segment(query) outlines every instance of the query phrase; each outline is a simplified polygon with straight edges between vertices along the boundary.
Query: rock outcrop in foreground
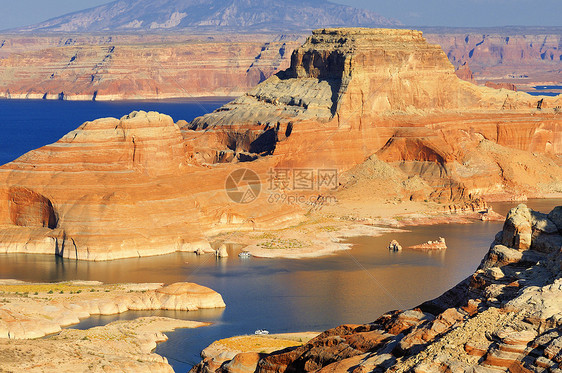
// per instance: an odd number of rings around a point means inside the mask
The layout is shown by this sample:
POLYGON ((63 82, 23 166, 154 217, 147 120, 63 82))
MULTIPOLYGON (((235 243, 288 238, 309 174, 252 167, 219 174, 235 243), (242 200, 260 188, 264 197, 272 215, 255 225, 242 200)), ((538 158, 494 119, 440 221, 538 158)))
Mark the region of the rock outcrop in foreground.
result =
POLYGON ((85 123, 55 143, 29 153, 0 168, 0 252, 44 253, 85 260, 106 260, 162 254, 178 251, 211 251, 210 239, 223 232, 279 229, 306 220, 306 213, 321 207, 328 197, 338 197, 338 209, 355 198, 364 201, 386 199, 438 202, 445 205, 480 206, 482 199, 504 199, 560 195, 562 191, 562 130, 560 109, 562 97, 533 97, 524 93, 475 86, 458 78, 440 46, 428 44, 419 31, 375 29, 325 29, 315 31, 305 44, 292 53, 291 66, 215 112, 186 123, 157 113, 134 112, 120 119, 107 118, 85 123), (234 186, 247 173, 228 175, 242 167, 254 171, 251 201, 236 198, 236 187, 247 188, 248 180, 234 186), (300 180, 280 180, 277 171, 313 171, 300 180))
POLYGON ((222 308, 226 306, 220 294, 206 287, 192 283, 177 283, 166 286, 162 284, 137 284, 105 285, 95 282, 76 282, 56 284, 32 284, 5 280, 0 283, 4 299, 0 304, 0 339, 33 339, 60 332, 62 327, 77 324, 83 319, 95 315, 113 315, 131 311, 167 310, 182 311, 195 311, 201 309, 209 309, 222 308))
POLYGON ((86 330, 66 329, 58 334, 45 338, 29 340, 18 340, 0 339, 0 370, 8 372, 21 373, 34 372, 40 373, 51 372, 129 372, 174 373, 173 369, 165 357, 157 355, 153 351, 157 343, 166 341, 167 337, 163 332, 173 331, 179 328, 196 328, 209 325, 204 323, 159 317, 145 317, 129 321, 117 321, 103 326, 91 328, 86 330))
POLYGON ((88 371, 103 372, 174 372, 166 358, 153 353, 156 344, 168 340, 164 332, 179 328, 195 328, 210 325, 206 323, 158 317, 144 317, 129 321, 117 321, 106 325, 83 330, 61 329, 93 315, 114 315, 128 311, 163 310, 190 311, 225 307, 221 295, 211 289, 192 283, 177 283, 166 286, 162 284, 128 284, 106 285, 93 281, 77 281, 61 283, 30 283, 14 280, 0 280, 0 362, 0 371, 19 372, 56 372, 61 371, 84 372, 88 371))
POLYGON ((209 370, 206 361, 194 368, 191 372, 356 372, 495 372, 499 371, 522 372, 559 372, 562 365, 562 206, 557 207, 548 215, 530 210, 523 204, 509 212, 502 232, 498 233, 488 253, 474 274, 441 296, 414 309, 387 313, 371 324, 361 325, 345 325, 326 331, 303 346, 284 350, 248 359, 234 357, 232 362, 225 362, 220 368, 209 370))

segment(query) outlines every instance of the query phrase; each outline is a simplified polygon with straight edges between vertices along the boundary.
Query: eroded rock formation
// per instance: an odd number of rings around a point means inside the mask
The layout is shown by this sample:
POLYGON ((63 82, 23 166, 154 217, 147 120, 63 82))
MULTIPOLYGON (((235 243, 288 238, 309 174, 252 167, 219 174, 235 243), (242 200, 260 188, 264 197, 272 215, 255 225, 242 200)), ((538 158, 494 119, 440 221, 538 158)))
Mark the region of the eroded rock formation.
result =
POLYGON ((507 83, 505 82, 501 83, 497 83, 489 81, 485 83, 486 88, 487 87, 497 89, 506 89, 514 91, 516 91, 518 90, 515 84, 511 83, 507 83))
MULTIPOLYGON (((546 157, 524 171, 512 162, 513 158, 521 159, 522 164, 530 165, 529 150, 544 155, 559 155, 560 118, 552 109, 560 104, 560 98, 545 99, 551 109, 538 123, 530 113, 540 99, 521 93, 505 92, 478 87, 457 78, 451 65, 439 47, 428 44, 419 32, 406 30, 381 30, 353 29, 349 30, 319 30, 300 48, 294 52, 291 67, 213 113, 199 118, 185 126, 184 130, 204 131, 207 135, 194 142, 194 152, 201 161, 223 161, 255 159, 259 155, 277 154, 279 167, 300 165, 329 166, 347 169, 364 161, 374 163, 373 154, 381 161, 394 167, 390 183, 422 177, 417 189, 428 190, 432 197, 448 200, 485 194, 503 194, 505 182, 530 185, 541 180, 528 174, 547 166, 556 176, 561 174, 555 160, 546 157), (300 148, 297 154, 293 149, 296 142, 300 148), (445 177, 447 187, 439 188, 445 177), (470 191, 477 183, 479 191, 470 191)), ((551 190, 560 190, 559 182, 552 179, 551 190)))
POLYGON ((253 360, 253 365, 246 364, 243 371, 227 361, 220 367, 209 370, 206 361, 195 367, 192 372, 379 372, 439 372, 443 371, 474 372, 502 371, 519 372, 557 371, 561 368, 560 350, 562 310, 561 297, 562 231, 562 206, 556 207, 549 215, 538 213, 522 205, 510 211, 502 232, 497 235, 488 253, 474 274, 441 296, 414 309, 387 313, 372 323, 364 325, 345 325, 326 331, 303 346, 281 350, 253 360))
POLYGON ((179 328, 195 328, 208 325, 204 323, 158 317, 144 317, 129 321, 118 321, 85 330, 71 329, 66 329, 55 335, 44 338, 28 340, 0 339, 0 346, 3 357, 0 361, 0 369, 14 373, 25 372, 45 372, 66 371, 70 372, 103 371, 135 372, 146 371, 157 373, 174 373, 173 369, 169 364, 167 359, 153 352, 157 344, 168 339, 164 332, 173 331, 179 328))
POLYGON ((56 143, 31 152, 0 168, 0 252, 56 253, 65 257, 90 260, 103 260, 170 253, 176 251, 212 251, 209 242, 211 236, 228 231, 281 228, 306 219, 304 215, 340 187, 339 194, 359 192, 363 198, 393 197, 451 203, 457 206, 482 206, 482 198, 511 198, 522 195, 538 197, 562 192, 560 158, 562 152, 561 97, 533 97, 524 93, 479 87, 459 79, 440 46, 428 44, 419 31, 375 29, 319 29, 291 56, 291 66, 215 112, 189 122, 174 123, 170 117, 156 113, 135 112, 120 119, 108 118, 86 123, 56 143), (282 187, 274 174, 276 170, 312 170, 315 175, 305 177, 305 188, 292 182, 282 187), (254 177, 235 186, 226 184, 230 173, 244 167, 256 172, 254 177), (330 170, 332 183, 319 183, 319 174, 330 170), (270 199, 275 192, 281 201, 290 196, 301 202, 289 204, 270 199), (235 197, 249 185, 252 199, 235 197))
POLYGON ((463 64, 458 67, 457 68, 455 72, 456 75, 461 79, 472 83, 476 83, 474 79, 473 73, 472 71, 466 62, 463 63, 463 64))

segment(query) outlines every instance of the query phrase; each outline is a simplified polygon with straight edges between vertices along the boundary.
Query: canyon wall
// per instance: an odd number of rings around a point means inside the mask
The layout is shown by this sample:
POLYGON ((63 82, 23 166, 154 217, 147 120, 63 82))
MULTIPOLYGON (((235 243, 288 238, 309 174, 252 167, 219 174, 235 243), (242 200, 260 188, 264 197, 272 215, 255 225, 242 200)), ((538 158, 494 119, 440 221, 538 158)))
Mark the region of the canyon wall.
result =
POLYGON ((106 36, 87 36, 81 35, 41 37, 27 36, 0 37, 0 91, 0 97, 42 99, 89 100, 157 99, 183 97, 220 96, 238 96, 279 70, 288 67, 291 51, 301 43, 302 35, 238 35, 196 36, 171 34, 140 36, 128 35, 106 36))
MULTIPOLYGON (((80 100, 154 99, 201 96, 239 96, 276 72, 288 68, 292 51, 304 41, 307 35, 300 32, 285 34, 250 34, 202 33, 191 34, 178 32, 165 34, 76 34, 44 36, 16 34, 0 36, 0 97, 80 100)), ((533 91, 535 85, 559 85, 562 80, 562 32, 559 28, 525 29, 462 30, 456 29, 427 29, 425 35, 429 42, 441 45, 450 61, 457 69, 464 64, 473 74, 474 82, 483 85, 487 82, 516 84, 523 91, 533 91)))
POLYGON ((558 28, 533 28, 527 29, 507 28, 503 30, 470 30, 464 33, 460 33, 453 30, 442 32, 436 32, 432 29, 427 29, 426 34, 430 42, 441 45, 451 62, 457 67, 467 64, 473 72, 477 84, 484 84, 488 81, 499 83, 511 83, 522 87, 527 91, 532 91, 534 85, 559 85, 562 80, 562 30, 558 28))
POLYGON ((276 203, 270 199, 271 185, 280 186, 274 192, 284 196, 306 195, 307 201, 362 186, 364 200, 377 198, 370 183, 399 183, 401 188, 382 192, 397 198, 419 198, 442 203, 469 204, 486 198, 506 199, 524 196, 542 197, 562 194, 560 158, 562 151, 561 97, 536 97, 520 92, 480 87, 459 79, 441 47, 427 43, 420 31, 377 29, 318 29, 292 55, 290 68, 274 75, 234 101, 190 123, 174 123, 170 117, 156 113, 135 112, 120 119, 107 118, 85 123, 55 143, 30 152, 0 168, 0 252, 50 253, 83 260, 105 260, 170 253, 176 251, 210 251, 210 242, 219 233, 283 228, 303 221, 313 205, 276 203), (322 188, 317 175, 305 178, 314 186, 293 190, 271 176, 277 170, 332 170, 343 178, 322 188), (349 181, 357 167, 388 167, 397 178, 381 175, 349 181))

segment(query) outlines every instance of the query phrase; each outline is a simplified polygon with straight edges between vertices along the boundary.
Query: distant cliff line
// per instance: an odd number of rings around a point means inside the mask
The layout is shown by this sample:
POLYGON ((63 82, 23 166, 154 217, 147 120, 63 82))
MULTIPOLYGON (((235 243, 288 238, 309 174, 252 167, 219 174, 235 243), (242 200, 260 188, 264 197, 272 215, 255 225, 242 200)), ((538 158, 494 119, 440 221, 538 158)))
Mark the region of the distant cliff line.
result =
MULTIPOLYGON (((178 33, 126 34, 51 34, 44 36, 21 34, 0 35, 0 98, 99 101, 149 99, 153 100, 192 97, 239 96, 278 71, 288 68, 291 54, 306 38, 307 34, 241 33, 237 34, 215 33, 184 34, 178 33)), ((472 71, 476 83, 482 85, 487 82, 515 84, 520 90, 532 91, 534 85, 549 85, 562 83, 562 28, 441 29, 428 28, 424 36, 432 43, 441 45, 450 60, 456 68, 466 63, 472 71)))

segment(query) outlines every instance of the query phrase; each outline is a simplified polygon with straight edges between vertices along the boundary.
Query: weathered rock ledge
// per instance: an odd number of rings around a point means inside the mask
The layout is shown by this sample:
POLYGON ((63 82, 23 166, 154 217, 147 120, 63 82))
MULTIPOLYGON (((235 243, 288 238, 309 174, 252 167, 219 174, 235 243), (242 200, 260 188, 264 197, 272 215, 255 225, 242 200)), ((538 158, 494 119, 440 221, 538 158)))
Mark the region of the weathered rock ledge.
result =
POLYGON ((129 321, 118 321, 106 325, 85 330, 66 329, 55 335, 40 339, 26 340, 0 339, 0 370, 11 372, 62 372, 135 372, 174 373, 166 358, 153 353, 157 343, 166 341, 167 337, 163 332, 172 331, 178 328, 196 328, 208 325, 204 323, 159 317, 144 317, 129 321))
POLYGON ((164 331, 172 331, 177 328, 196 328, 210 324, 159 317, 144 317, 129 321, 117 321, 107 325, 84 330, 62 329, 92 315, 111 315, 133 310, 174 310, 189 311, 206 308, 225 308, 221 295, 208 288, 192 283, 178 283, 167 286, 160 284, 132 284, 106 285, 93 281, 78 281, 62 283, 28 283, 12 280, 0 280, 0 370, 14 372, 36 372, 85 371, 105 372, 109 371, 128 372, 150 371, 155 372, 174 372, 166 358, 153 353, 157 343, 167 340, 164 331))
POLYGON ((0 312, 0 338, 15 339, 32 339, 59 332, 62 327, 79 323, 81 319, 87 318, 93 315, 113 315, 128 311, 163 310, 191 311, 210 308, 224 308, 225 304, 220 294, 208 288, 192 283, 178 283, 166 286, 162 284, 139 284, 105 285, 95 282, 76 282, 52 284, 33 284, 2 280, 0 284, 1 293, 0 312))
POLYGON ((520 204, 508 214, 503 229, 496 237, 489 251, 474 274, 438 298, 424 303, 414 309, 389 312, 372 323, 364 325, 345 325, 326 331, 303 346, 284 349, 253 360, 245 359, 245 365, 237 364, 244 356, 238 355, 216 367, 207 360, 195 367, 192 372, 393 372, 473 372, 560 372, 562 360, 562 205, 547 214, 537 213, 520 204))

